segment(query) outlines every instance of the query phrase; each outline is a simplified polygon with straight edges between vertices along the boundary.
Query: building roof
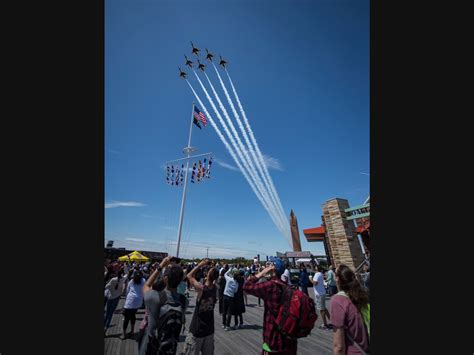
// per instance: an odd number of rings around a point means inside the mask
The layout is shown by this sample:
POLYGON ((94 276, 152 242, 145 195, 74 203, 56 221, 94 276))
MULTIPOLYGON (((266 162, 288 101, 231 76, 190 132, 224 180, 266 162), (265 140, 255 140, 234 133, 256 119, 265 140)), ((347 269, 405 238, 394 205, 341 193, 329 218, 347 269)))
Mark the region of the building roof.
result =
POLYGON ((363 233, 365 231, 370 229, 370 219, 364 219, 362 220, 363 222, 356 228, 356 232, 359 234, 363 233))
POLYGON ((325 229, 324 226, 320 226, 320 227, 311 228, 307 229, 304 229, 303 232, 305 235, 312 234, 323 234, 325 233, 325 229))

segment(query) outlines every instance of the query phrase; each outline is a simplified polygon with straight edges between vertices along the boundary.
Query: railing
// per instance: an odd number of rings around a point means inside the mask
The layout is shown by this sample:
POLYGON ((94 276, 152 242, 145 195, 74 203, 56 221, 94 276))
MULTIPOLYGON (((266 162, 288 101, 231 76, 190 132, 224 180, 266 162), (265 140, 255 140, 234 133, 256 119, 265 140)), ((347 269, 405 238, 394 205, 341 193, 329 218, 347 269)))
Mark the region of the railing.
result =
POLYGON ((366 263, 367 264, 369 265, 370 261, 370 258, 371 257, 367 258, 356 268, 355 273, 358 273, 366 263))

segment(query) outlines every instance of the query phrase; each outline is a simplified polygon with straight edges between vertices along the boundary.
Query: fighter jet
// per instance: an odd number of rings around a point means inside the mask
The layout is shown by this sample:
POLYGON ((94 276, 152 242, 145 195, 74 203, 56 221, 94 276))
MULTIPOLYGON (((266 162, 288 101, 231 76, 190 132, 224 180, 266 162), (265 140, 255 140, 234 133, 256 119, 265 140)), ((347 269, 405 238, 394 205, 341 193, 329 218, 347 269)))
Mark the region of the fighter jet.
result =
POLYGON ((213 54, 209 53, 208 49, 206 47, 206 52, 207 54, 206 59, 210 61, 211 62, 213 58, 213 54))
POLYGON ((228 63, 219 55, 220 59, 220 61, 219 65, 223 67, 224 68, 226 67, 224 66, 228 63))
POLYGON ((179 78, 186 79, 187 75, 186 72, 182 71, 180 67, 178 66, 180 72, 179 76, 181 77, 179 78))
POLYGON ((191 69, 192 67, 193 62, 192 61, 188 59, 186 55, 184 55, 186 60, 185 66, 186 65, 190 67, 191 69))
POLYGON ((200 62, 198 59, 197 61, 199 65, 198 64, 198 69, 202 70, 202 71, 206 70, 204 69, 205 67, 205 65, 201 63, 200 62))
POLYGON ((192 53, 196 55, 197 57, 199 54, 200 49, 196 47, 195 48, 193 44, 191 41, 192 49, 192 53))

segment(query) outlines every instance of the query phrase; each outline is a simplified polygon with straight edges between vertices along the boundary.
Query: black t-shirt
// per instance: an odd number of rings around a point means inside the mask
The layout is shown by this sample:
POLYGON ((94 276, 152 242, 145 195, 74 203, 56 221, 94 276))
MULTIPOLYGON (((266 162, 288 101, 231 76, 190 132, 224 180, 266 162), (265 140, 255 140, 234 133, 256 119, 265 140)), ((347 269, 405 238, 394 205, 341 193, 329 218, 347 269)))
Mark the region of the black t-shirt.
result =
POLYGON ((208 336, 214 333, 214 308, 216 301, 216 287, 210 288, 205 284, 200 298, 197 302, 189 330, 194 336, 199 338, 208 336))

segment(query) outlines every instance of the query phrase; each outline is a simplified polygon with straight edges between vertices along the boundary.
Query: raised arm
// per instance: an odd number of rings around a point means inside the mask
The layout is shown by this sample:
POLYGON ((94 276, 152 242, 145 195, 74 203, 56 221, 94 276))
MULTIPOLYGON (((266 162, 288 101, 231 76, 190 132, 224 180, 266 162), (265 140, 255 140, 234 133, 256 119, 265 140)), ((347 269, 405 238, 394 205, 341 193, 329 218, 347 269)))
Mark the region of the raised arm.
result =
POLYGON ((243 287, 243 291, 254 296, 260 298, 265 299, 268 293, 267 288, 267 282, 257 283, 258 280, 270 272, 274 271, 275 268, 273 264, 258 273, 254 276, 250 276, 246 282, 243 287))
POLYGON ((231 267, 229 267, 229 270, 224 274, 226 281, 230 281, 233 280, 233 277, 230 276, 231 271, 232 273, 233 268, 231 267))
POLYGON ((151 290, 153 285, 156 281, 156 280, 161 273, 162 269, 166 267, 169 264, 172 257, 170 256, 165 257, 160 264, 155 270, 149 277, 145 283, 143 287, 143 292, 146 293, 151 290))
POLYGON ((198 293, 199 296, 203 289, 203 285, 195 279, 195 274, 199 269, 208 264, 208 259, 204 259, 194 268, 187 274, 187 279, 189 280, 190 284, 194 286, 195 289, 198 293))

